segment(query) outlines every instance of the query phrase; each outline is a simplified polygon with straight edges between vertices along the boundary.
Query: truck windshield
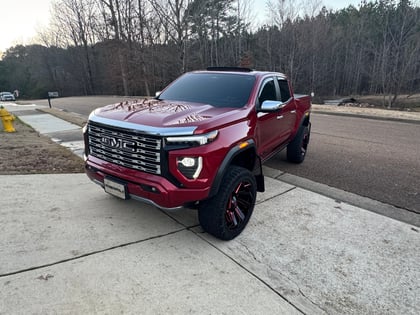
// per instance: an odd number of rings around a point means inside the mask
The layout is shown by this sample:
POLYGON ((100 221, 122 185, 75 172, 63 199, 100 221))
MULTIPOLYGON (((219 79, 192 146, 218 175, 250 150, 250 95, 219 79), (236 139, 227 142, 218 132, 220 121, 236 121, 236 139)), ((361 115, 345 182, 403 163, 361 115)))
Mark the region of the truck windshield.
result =
POLYGON ((238 108, 242 107, 248 102, 255 80, 255 76, 227 73, 189 73, 182 76, 171 84, 170 86, 159 95, 158 99, 163 100, 180 101, 193 102, 207 104, 217 107, 231 107, 238 108))

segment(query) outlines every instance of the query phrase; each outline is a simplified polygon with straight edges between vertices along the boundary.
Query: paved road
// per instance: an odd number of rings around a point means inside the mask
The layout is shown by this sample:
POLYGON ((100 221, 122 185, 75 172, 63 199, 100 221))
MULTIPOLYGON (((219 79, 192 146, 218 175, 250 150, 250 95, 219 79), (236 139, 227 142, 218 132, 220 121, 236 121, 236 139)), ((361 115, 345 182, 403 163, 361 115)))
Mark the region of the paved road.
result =
MULTIPOLYGON (((300 165, 294 165, 286 162, 284 152, 274 157, 266 164, 271 167, 324 184, 415 212, 420 213, 420 136, 420 125, 400 122, 328 115, 312 113, 312 136, 308 156, 304 163, 300 165)), ((77 97, 53 99, 51 106, 87 116, 96 107, 119 102, 128 98, 105 96, 77 97)), ((34 101, 40 105, 48 105, 46 100, 34 101)))

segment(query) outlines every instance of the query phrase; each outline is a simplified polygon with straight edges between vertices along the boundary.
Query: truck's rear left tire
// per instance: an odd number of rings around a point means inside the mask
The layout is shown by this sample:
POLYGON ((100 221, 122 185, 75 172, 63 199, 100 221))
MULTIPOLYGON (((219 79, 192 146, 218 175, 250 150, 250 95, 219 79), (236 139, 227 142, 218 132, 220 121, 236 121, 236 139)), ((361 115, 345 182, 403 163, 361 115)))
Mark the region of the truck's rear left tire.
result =
POLYGON ((308 126, 302 125, 299 129, 293 140, 288 144, 287 149, 287 158, 289 162, 298 163, 302 163, 305 159, 309 142, 310 136, 310 122, 308 126))
POLYGON ((202 202, 198 210, 199 221, 203 229, 210 234, 222 240, 231 240, 240 234, 247 224, 252 214, 255 205, 256 195, 256 182, 255 178, 251 172, 243 167, 230 166, 224 176, 218 192, 215 196, 202 202))

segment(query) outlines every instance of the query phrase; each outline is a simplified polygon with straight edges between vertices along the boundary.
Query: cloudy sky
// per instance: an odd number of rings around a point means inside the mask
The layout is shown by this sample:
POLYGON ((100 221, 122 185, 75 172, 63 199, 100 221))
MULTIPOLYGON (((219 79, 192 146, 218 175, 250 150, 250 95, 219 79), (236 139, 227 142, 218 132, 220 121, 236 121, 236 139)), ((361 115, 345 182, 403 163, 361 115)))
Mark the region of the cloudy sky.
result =
MULTIPOLYGON (((0 9, 1 13, 0 20, 0 51, 4 51, 11 46, 18 44, 30 44, 37 31, 48 24, 50 6, 51 0, 0 0, 0 9)), ((356 5, 360 3, 360 0, 323 0, 324 5, 330 9, 339 9, 347 6, 351 4, 356 5)), ((266 0, 254 0, 254 6, 258 12, 264 12, 266 0)))

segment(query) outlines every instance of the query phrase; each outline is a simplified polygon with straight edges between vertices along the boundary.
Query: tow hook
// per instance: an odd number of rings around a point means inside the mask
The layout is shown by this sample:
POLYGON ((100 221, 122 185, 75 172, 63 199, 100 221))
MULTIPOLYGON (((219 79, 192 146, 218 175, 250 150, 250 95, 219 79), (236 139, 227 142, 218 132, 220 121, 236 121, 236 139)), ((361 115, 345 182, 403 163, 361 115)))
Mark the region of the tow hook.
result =
POLYGON ((2 121, 4 127, 4 131, 7 132, 15 132, 15 130, 13 126, 13 121, 15 120, 15 116, 11 114, 2 106, 0 106, 0 117, 2 121))

